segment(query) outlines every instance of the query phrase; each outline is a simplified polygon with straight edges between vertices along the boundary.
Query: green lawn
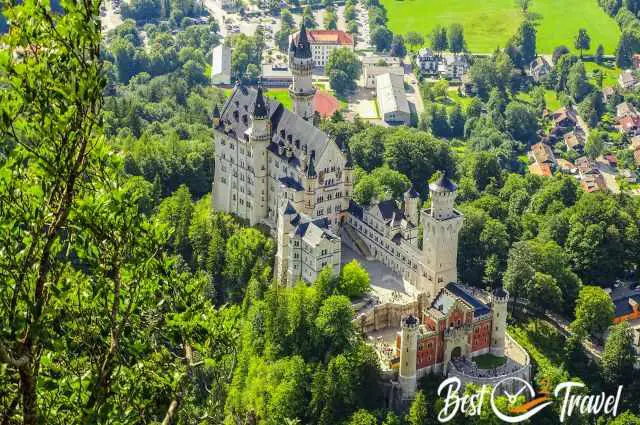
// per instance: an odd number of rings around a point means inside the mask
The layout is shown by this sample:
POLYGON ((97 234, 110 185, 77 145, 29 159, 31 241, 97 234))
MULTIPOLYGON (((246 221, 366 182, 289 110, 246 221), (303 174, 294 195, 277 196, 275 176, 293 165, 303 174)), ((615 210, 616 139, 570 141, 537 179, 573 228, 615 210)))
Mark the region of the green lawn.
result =
MULTIPOLYGON (((486 53, 494 51, 496 47, 504 47, 505 43, 515 32, 523 16, 512 0, 381 0, 387 10, 389 19, 389 28, 394 32, 418 31, 427 36, 436 24, 446 25, 457 22, 464 26, 468 49, 473 52, 486 53)), ((612 54, 618 41, 619 30, 614 20, 606 15, 604 11, 597 6, 597 0, 534 0, 531 12, 537 17, 538 31, 538 52, 551 53, 559 44, 564 44, 571 48, 579 28, 586 28, 591 38, 593 52, 599 44, 603 44, 606 54, 612 54)))
MULTIPOLYGON (((551 90, 545 90, 545 102, 548 110, 554 111, 562 107, 561 103, 558 99, 555 91, 551 90)), ((523 102, 530 103, 531 101, 531 96, 529 93, 521 92, 515 97, 519 100, 523 102)))
POLYGON ((498 357, 488 353, 473 358, 473 360, 480 369, 493 369, 503 365, 506 361, 506 357, 498 357))
POLYGON ((292 100, 289 95, 288 88, 270 88, 266 93, 267 96, 276 100, 283 104, 287 109, 292 109, 292 100))
POLYGON ((615 86, 617 83, 619 75, 621 71, 619 68, 602 65, 599 65, 594 62, 585 62, 584 64, 588 75, 592 76, 594 70, 598 70, 604 74, 603 83, 603 87, 615 86))

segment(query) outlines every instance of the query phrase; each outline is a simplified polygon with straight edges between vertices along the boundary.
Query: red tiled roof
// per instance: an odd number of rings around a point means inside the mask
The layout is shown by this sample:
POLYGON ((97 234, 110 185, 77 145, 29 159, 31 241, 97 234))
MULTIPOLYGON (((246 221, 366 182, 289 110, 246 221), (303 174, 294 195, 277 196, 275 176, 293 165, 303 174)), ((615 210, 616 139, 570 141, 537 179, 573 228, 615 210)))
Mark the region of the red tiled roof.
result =
POLYGON ((531 149, 535 158, 537 163, 554 163, 554 156, 552 151, 550 147, 541 142, 536 144, 532 145, 531 149))
POLYGON ((627 116, 620 118, 618 121, 620 128, 625 132, 627 132, 639 127, 640 127, 640 119, 632 116, 627 116))
POLYGON ((542 163, 543 164, 536 163, 532 163, 534 164, 529 165, 529 170, 531 174, 542 176, 549 177, 553 175, 551 168, 548 164, 542 163))
POLYGON ((338 110, 340 105, 338 101, 335 97, 328 93, 323 91, 318 90, 315 95, 313 101, 313 105, 315 110, 319 113, 321 117, 326 118, 331 116, 338 110))
POLYGON ((354 45, 353 39, 351 36, 343 31, 337 30, 308 30, 307 33, 309 37, 309 42, 317 44, 329 44, 350 45, 354 45))

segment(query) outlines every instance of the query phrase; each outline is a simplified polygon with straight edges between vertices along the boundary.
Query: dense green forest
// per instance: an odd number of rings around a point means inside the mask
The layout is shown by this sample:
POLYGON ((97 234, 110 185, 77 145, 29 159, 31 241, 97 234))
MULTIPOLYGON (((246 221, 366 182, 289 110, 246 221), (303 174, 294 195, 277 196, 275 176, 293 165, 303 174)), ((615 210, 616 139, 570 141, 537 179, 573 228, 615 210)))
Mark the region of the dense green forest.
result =
MULTIPOLYGON (((358 264, 348 264, 337 277, 325 270, 314 284, 283 288, 272 281, 275 243, 268 235, 226 214, 211 211, 210 189, 213 173, 212 108, 225 100, 223 91, 210 87, 205 76, 210 48, 219 42, 216 23, 186 27, 172 35, 162 24, 145 24, 146 41, 141 40, 139 27, 129 21, 102 38, 96 1, 64 1, 65 13, 58 17, 30 0, 10 11, 21 24, 1 41, 10 48, 0 52, 0 225, 0 422, 6 424, 142 423, 185 424, 434 424, 443 402, 435 395, 439 378, 425 377, 421 391, 405 412, 387 410, 377 357, 353 324, 351 301, 367 290, 369 278, 358 264), (13 57, 27 42, 42 47, 36 53, 13 57)), ((504 282, 516 297, 532 300, 551 295, 557 302, 551 307, 576 319, 576 329, 592 334, 603 324, 590 320, 592 310, 607 311, 598 288, 637 266, 640 250, 638 201, 624 195, 585 194, 569 178, 522 176, 515 156, 520 142, 507 127, 496 128, 508 108, 494 91, 462 113, 467 142, 444 141, 433 129, 382 128, 335 118, 320 125, 340 143, 347 144, 358 167, 355 194, 361 201, 395 197, 412 185, 425 196, 428 181, 444 171, 460 183, 459 207, 467 217, 459 240, 461 281, 484 288, 504 282)), ((583 380, 593 390, 610 390, 618 382, 629 383, 621 409, 639 412, 637 381, 629 371, 628 329, 619 328, 600 368, 590 364, 574 340, 551 365, 536 357, 536 382, 551 383, 571 377, 583 380)), ((458 417, 454 423, 497 423, 487 410, 481 417, 458 417)), ((609 423, 617 425, 640 422, 630 412, 609 423)), ((552 423, 558 412, 550 412, 535 423, 552 423)), ((459 128, 460 117, 446 122, 450 128, 459 128)), ((572 423, 596 423, 589 416, 572 423)))

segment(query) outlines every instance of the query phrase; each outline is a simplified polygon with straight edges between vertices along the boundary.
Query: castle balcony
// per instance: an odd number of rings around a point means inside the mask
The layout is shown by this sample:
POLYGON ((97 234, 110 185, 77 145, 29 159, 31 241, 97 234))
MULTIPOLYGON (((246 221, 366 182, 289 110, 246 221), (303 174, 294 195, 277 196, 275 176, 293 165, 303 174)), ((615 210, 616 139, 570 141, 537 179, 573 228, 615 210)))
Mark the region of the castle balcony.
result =
MULTIPOLYGON (((470 361, 462 357, 450 360, 448 364, 448 377, 458 377, 463 384, 472 383, 478 385, 495 385, 507 378, 520 378, 529 382, 531 379, 531 364, 529 355, 512 337, 507 334, 505 336, 505 351, 504 362, 501 364, 487 364, 487 361, 480 362, 481 355, 476 357, 470 361)), ((516 380, 511 381, 513 386, 518 386, 518 381, 516 380)), ((499 359, 501 358, 486 354, 494 359, 499 359)), ((515 391, 518 388, 510 388, 515 391)))

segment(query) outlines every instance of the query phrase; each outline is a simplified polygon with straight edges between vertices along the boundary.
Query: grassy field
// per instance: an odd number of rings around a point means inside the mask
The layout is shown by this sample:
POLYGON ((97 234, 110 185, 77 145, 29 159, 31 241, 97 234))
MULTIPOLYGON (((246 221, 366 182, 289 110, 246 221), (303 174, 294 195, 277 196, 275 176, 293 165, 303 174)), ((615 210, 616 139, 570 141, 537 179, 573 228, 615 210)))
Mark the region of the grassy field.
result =
POLYGON ((288 109, 292 110, 292 100, 289 95, 288 88, 270 88, 266 93, 267 97, 274 99, 278 101, 284 105, 288 109))
MULTIPOLYGON (((405 33, 410 30, 422 32, 427 36, 436 24, 446 25, 458 23, 463 24, 468 47, 471 52, 486 53, 494 51, 496 47, 503 47, 509 38, 514 34, 522 19, 522 15, 513 0, 381 0, 387 10, 389 19, 389 28, 394 32, 405 33)), ((564 44, 571 48, 579 28, 586 28, 591 38, 593 52, 599 44, 603 44, 606 54, 612 54, 618 41, 619 30, 613 19, 609 17, 597 6, 597 0, 534 0, 531 11, 536 17, 538 28, 538 52, 550 53, 559 45, 564 44)))
MULTIPOLYGON (((547 108, 551 111, 557 110, 562 107, 561 103, 558 99, 555 91, 551 90, 545 90, 545 101, 547 108)), ((530 93, 521 92, 517 94, 516 98, 522 102, 531 103, 532 99, 530 93)))
POLYGON ((501 366, 506 363, 506 359, 503 357, 498 357, 488 353, 473 358, 473 361, 477 364, 478 368, 483 369, 493 369, 501 366))
POLYGON ((585 62, 584 65, 588 75, 592 77, 594 70, 599 70, 604 75, 603 82, 603 87, 615 86, 617 84, 618 80, 621 70, 617 68, 603 65, 599 65, 594 62, 585 62))

